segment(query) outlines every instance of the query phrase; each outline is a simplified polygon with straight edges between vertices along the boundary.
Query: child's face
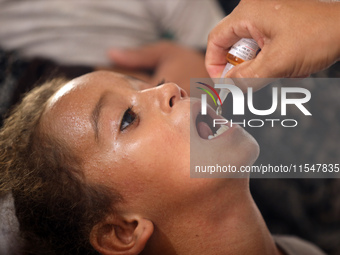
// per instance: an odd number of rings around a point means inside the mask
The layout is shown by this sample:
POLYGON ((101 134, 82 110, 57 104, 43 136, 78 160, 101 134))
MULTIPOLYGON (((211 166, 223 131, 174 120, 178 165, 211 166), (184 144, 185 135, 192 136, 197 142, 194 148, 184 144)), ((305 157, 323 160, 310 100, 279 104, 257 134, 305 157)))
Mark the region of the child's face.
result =
POLYGON ((198 112, 191 111, 190 104, 198 104, 194 99, 190 101, 186 93, 174 84, 168 83, 158 87, 151 87, 144 82, 115 73, 109 72, 95 72, 73 80, 60 89, 50 100, 42 118, 42 127, 44 131, 49 133, 69 145, 76 155, 81 157, 83 161, 82 168, 88 181, 105 185, 116 190, 121 194, 125 201, 120 210, 125 211, 133 210, 142 213, 147 217, 156 217, 160 211, 168 213, 179 208, 190 207, 191 204, 200 203, 205 199, 212 199, 211 193, 219 191, 225 186, 226 179, 190 179, 190 153, 195 153, 201 158, 205 158, 213 163, 239 165, 252 164, 258 153, 258 147, 255 141, 241 128, 234 128, 219 138, 211 140, 202 139, 197 133, 195 121, 198 112))

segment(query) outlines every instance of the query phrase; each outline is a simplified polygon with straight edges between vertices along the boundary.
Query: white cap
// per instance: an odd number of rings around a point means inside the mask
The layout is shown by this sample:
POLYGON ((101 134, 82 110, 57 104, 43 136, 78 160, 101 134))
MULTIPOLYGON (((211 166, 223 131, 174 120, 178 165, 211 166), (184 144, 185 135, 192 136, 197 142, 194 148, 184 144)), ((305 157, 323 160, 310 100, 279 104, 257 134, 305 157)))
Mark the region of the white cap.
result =
MULTIPOLYGON (((221 88, 220 91, 219 95, 221 99, 222 103, 224 102, 226 98, 230 91, 230 90, 225 88, 221 88)), ((220 101, 218 99, 218 105, 221 105, 220 101)))
MULTIPOLYGON (((232 64, 228 62, 225 67, 221 76, 221 83, 223 83, 224 78, 228 71, 232 69, 235 66, 233 65, 232 64)), ((220 91, 219 95, 221 99, 222 103, 224 102, 227 96, 230 91, 230 90, 222 88, 220 91)), ((218 101, 218 105, 221 105, 220 101, 218 101)))
POLYGON ((224 78, 228 71, 232 69, 234 66, 233 64, 232 66, 232 64, 228 62, 225 67, 222 73, 221 78, 224 78))

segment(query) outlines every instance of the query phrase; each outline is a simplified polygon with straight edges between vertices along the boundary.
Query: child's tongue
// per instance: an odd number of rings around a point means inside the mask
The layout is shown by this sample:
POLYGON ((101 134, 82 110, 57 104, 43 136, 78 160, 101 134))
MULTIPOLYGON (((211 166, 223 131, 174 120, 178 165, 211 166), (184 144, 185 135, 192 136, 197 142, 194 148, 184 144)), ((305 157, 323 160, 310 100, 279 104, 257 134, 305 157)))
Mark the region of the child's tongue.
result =
POLYGON ((197 129, 200 136, 201 137, 204 139, 208 139, 209 134, 210 135, 213 135, 213 133, 208 124, 204 122, 200 122, 198 123, 197 124, 197 129))

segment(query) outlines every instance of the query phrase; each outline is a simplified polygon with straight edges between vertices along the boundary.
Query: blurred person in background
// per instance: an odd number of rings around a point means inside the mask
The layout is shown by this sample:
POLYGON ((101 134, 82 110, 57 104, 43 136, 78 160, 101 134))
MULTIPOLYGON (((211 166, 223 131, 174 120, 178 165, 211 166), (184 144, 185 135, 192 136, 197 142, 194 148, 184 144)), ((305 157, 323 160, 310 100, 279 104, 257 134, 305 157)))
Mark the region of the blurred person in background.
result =
POLYGON ((208 77, 204 64, 204 55, 208 34, 223 16, 223 12, 218 2, 209 0, 192 1, 184 0, 155 1, 151 0, 101 1, 64 1, 60 0, 48 1, 24 0, 25 1, 0 0, 0 126, 4 114, 9 107, 19 100, 22 93, 30 90, 38 81, 42 83, 52 77, 62 75, 70 79, 97 69, 107 69, 119 71, 147 81, 154 85, 163 80, 170 80, 179 84, 189 93, 190 77, 208 77))
POLYGON ((26 1, 0 0, 0 47, 7 51, 14 50, 22 57, 31 59, 38 57, 54 61, 57 65, 78 66, 84 66, 96 69, 113 69, 133 75, 156 84, 162 79, 169 80, 181 84, 188 91, 191 77, 208 77, 204 64, 204 52, 209 32, 223 16, 223 12, 218 3, 212 0, 201 0, 197 1, 183 0, 156 1, 152 0, 100 1, 64 1, 60 0, 48 1, 24 0, 26 1))

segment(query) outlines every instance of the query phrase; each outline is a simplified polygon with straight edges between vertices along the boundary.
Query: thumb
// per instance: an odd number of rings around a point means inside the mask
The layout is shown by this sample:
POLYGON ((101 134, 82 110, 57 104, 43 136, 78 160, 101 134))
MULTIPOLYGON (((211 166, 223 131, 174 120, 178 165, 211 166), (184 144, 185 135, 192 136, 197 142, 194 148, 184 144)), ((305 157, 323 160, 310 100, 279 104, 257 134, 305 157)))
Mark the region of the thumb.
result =
POLYGON ((162 50, 160 46, 156 44, 144 46, 138 48, 128 49, 112 49, 108 51, 108 55, 111 60, 117 65, 121 67, 130 68, 141 68, 150 69, 155 68, 160 59, 162 55, 162 50))
POLYGON ((278 62, 274 57, 274 61, 272 61, 273 58, 268 57, 259 54, 256 58, 252 60, 246 61, 238 65, 233 68, 226 74, 225 78, 246 78, 244 79, 236 79, 235 81, 237 86, 241 88, 243 92, 246 92, 248 87, 252 87, 256 91, 264 87, 275 80, 275 78, 282 77, 280 70, 283 68, 276 62, 278 62))

